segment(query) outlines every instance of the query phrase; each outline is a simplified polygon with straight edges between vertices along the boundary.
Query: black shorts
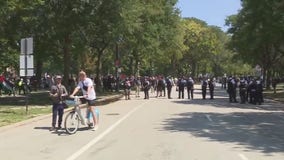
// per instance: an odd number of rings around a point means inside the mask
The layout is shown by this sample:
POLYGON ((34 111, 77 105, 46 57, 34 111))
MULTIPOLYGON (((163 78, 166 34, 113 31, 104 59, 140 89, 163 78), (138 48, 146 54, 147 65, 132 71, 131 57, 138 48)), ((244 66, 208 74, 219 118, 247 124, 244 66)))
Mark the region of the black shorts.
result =
POLYGON ((88 100, 84 98, 82 98, 81 101, 83 103, 88 103, 89 106, 94 106, 95 104, 95 99, 93 100, 88 100))

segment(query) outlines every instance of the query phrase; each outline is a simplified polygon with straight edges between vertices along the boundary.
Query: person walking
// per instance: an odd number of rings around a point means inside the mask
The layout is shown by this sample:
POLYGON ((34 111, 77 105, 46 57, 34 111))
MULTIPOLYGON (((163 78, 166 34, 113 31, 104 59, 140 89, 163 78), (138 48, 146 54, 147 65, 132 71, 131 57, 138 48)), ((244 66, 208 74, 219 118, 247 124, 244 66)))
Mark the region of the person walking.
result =
POLYGON ((95 107, 96 93, 94 88, 94 84, 92 80, 91 79, 87 77, 86 73, 84 71, 80 71, 79 74, 79 80, 80 80, 77 86, 74 90, 71 96, 74 96, 81 88, 84 98, 83 102, 84 101, 88 103, 88 107, 87 109, 92 113, 94 124, 93 129, 94 131, 98 129, 98 118, 96 113, 95 112, 95 107))
POLYGON ((59 75, 58 75, 55 77, 56 81, 56 85, 55 83, 52 87, 51 85, 51 90, 49 94, 51 98, 53 103, 52 112, 52 126, 50 129, 50 131, 54 131, 56 130, 56 125, 57 117, 58 115, 58 124, 57 122, 58 127, 57 129, 61 129, 62 121, 64 110, 65 103, 64 102, 65 99, 68 95, 68 93, 64 85, 61 84, 62 80, 62 77, 59 75))
POLYGON ((129 79, 130 78, 126 78, 125 83, 124 81, 125 93, 125 100, 130 100, 130 95, 131 87, 131 83, 129 79))

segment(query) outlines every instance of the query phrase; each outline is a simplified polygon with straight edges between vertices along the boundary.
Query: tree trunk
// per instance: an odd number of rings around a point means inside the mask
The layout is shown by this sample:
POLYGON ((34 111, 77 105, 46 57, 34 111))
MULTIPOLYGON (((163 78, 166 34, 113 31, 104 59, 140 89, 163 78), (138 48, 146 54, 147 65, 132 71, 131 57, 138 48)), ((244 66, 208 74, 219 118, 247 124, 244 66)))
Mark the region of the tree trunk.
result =
POLYGON ((132 73, 129 75, 135 75, 135 66, 132 64, 134 64, 134 60, 133 57, 130 57, 130 60, 129 64, 130 68, 128 69, 130 69, 130 73, 132 73))
POLYGON ((100 50, 99 52, 98 50, 97 58, 96 73, 96 78, 97 76, 96 80, 98 81, 95 82, 98 89, 99 88, 101 87, 101 79, 100 81, 101 73, 102 63, 101 62, 102 56, 104 51, 100 50))
POLYGON ((192 68, 191 72, 193 72, 191 74, 192 78, 196 78, 198 76, 196 74, 197 66, 195 62, 192 62, 191 66, 192 64, 191 68, 192 68))
POLYGON ((38 58, 36 62, 36 78, 37 82, 36 86, 37 88, 40 87, 41 82, 41 78, 42 72, 43 64, 42 60, 38 58))
POLYGON ((270 89, 271 81, 271 70, 270 68, 267 72, 266 85, 266 89, 270 89))
POLYGON ((68 81, 70 72, 71 60, 71 56, 70 49, 71 43, 70 34, 69 34, 67 35, 66 35, 64 39, 63 52, 64 56, 63 54, 64 66, 64 76, 63 83, 68 89, 69 85, 68 87, 68 81))

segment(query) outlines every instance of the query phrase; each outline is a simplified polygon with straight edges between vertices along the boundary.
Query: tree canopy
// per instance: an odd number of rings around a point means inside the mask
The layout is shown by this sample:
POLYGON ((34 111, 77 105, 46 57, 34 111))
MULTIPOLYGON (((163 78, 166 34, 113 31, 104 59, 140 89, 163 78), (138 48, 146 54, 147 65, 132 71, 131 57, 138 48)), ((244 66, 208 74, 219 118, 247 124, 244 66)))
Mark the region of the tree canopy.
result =
POLYGON ((114 74, 118 67, 121 68, 123 74, 132 75, 147 75, 154 75, 158 74, 178 76, 183 75, 196 77, 200 74, 208 74, 221 77, 224 73, 231 74, 250 74, 251 68, 248 64, 252 65, 259 64, 268 70, 277 62, 283 57, 283 15, 282 11, 283 5, 276 0, 271 1, 265 0, 261 2, 257 1, 243 1, 243 8, 238 15, 229 16, 226 23, 230 26, 229 35, 218 27, 209 25, 204 21, 194 18, 181 18, 179 10, 176 6, 177 0, 159 0, 155 1, 135 0, 130 1, 124 0, 35 0, 26 1, 11 0, 0 2, 0 67, 3 71, 7 67, 19 68, 19 62, 20 38, 33 37, 35 46, 34 51, 36 75, 39 79, 45 72, 57 74, 64 74, 66 84, 68 77, 83 69, 93 76, 99 76, 107 74, 114 74), (230 50, 227 49, 227 42, 230 50))
POLYGON ((272 72, 281 61, 283 62, 284 50, 284 22, 283 3, 278 0, 265 0, 261 1, 253 0, 242 0, 242 8, 238 14, 228 17, 227 23, 230 27, 229 32, 232 36, 229 46, 234 52, 238 53, 238 55, 243 61, 247 62, 253 66, 260 65, 263 70, 264 76, 269 83, 270 77, 272 72))

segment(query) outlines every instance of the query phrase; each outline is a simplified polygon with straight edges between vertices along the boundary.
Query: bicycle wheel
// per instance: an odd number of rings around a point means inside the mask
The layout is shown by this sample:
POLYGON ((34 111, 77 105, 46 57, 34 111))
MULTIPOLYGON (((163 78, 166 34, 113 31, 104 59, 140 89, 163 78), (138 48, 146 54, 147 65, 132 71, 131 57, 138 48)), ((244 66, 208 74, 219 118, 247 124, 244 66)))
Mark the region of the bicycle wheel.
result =
POLYGON ((78 113, 73 112, 69 112, 71 113, 68 113, 67 117, 66 115, 64 126, 65 124, 65 129, 68 134, 72 134, 76 133, 77 129, 78 131, 79 123, 80 119, 79 118, 77 114, 78 113))

